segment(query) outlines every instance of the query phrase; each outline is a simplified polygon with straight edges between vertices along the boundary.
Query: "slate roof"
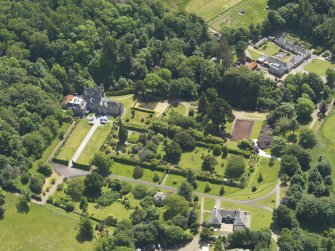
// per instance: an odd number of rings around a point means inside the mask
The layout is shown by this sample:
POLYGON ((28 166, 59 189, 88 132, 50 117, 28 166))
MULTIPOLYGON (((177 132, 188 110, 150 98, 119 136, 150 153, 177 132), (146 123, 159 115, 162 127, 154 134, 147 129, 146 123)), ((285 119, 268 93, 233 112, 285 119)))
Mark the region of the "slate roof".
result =
POLYGON ((242 211, 238 210, 229 210, 217 209, 213 209, 211 212, 211 216, 210 223, 213 225, 221 225, 222 222, 227 221, 232 221, 234 226, 234 230, 243 229, 247 228, 247 212, 242 211))

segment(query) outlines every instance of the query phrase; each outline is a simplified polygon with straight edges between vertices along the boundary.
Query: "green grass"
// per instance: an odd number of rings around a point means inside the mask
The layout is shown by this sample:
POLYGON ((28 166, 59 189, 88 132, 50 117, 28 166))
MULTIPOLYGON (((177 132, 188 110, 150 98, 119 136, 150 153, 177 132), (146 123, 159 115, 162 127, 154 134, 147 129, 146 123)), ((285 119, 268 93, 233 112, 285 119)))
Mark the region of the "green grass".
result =
POLYGON ((273 190, 277 183, 278 174, 280 162, 275 160, 273 166, 269 166, 269 160, 271 159, 260 157, 256 166, 255 171, 251 175, 248 184, 246 188, 232 195, 228 196, 234 199, 238 199, 242 200, 251 199, 257 198, 273 190), (263 177, 263 182, 258 183, 258 177, 261 172, 263 177), (257 186, 257 190, 253 193, 251 190, 253 186, 257 186))
POLYGON ((262 200, 256 202, 256 204, 266 206, 273 208, 277 207, 276 206, 276 193, 275 193, 270 196, 262 200))
POLYGON ((252 132, 251 131, 250 139, 257 139, 261 131, 263 124, 264 121, 262 120, 255 120, 253 125, 252 132))
POLYGON ((317 59, 315 59, 304 67, 305 70, 309 72, 315 73, 321 76, 325 76, 326 75, 326 71, 330 68, 335 68, 335 64, 332 64, 331 62, 323 60, 317 59))
POLYGON ((178 105, 174 106, 172 105, 170 109, 169 108, 169 113, 174 112, 178 113, 179 114, 184 116, 187 115, 186 112, 186 108, 183 104, 179 103, 178 105))
POLYGON ((215 201, 214 199, 204 198, 204 210, 211 210, 213 209, 215 205, 215 201))
MULTIPOLYGON (((93 242, 85 242, 81 243, 76 240, 76 236, 78 232, 79 216, 73 214, 69 214, 60 209, 53 211, 51 211, 41 206, 33 204, 30 205, 30 211, 26 214, 21 214, 16 211, 16 204, 19 198, 8 193, 7 194, 5 208, 5 216, 0 222, 0 250, 30 251, 49 250, 47 251, 58 250, 70 251, 75 250, 93 250, 95 243, 93 242)), ((51 206, 47 205, 48 208, 55 209, 51 206)))
POLYGON ((206 20, 210 19, 216 16, 237 4, 240 1, 236 0, 190 0, 186 6, 186 10, 190 12, 194 13, 202 17, 206 20))
MULTIPOLYGON (((135 167, 135 166, 123 164, 116 162, 114 162, 112 168, 112 173, 118 175, 130 178, 133 178, 133 174, 135 167)), ((143 171, 144 169, 143 176, 139 179, 143 180, 153 182, 153 178, 155 173, 156 173, 161 177, 163 177, 163 173, 157 171, 155 172, 149 169, 143 168, 143 171)))
POLYGON ((65 160, 71 160, 71 159, 78 148, 87 134, 91 127, 88 123, 88 119, 82 119, 76 127, 72 132, 64 146, 57 157, 57 158, 65 160))
POLYGON ((105 141, 111 131, 111 125, 110 123, 106 123, 106 125, 98 127, 94 133, 90 140, 79 157, 77 161, 78 162, 82 164, 89 164, 90 162, 93 158, 95 154, 99 152, 105 141))
MULTIPOLYGON (((330 161, 333 167, 335 167, 335 132, 334 128, 335 122, 335 112, 333 111, 324 121, 316 135, 318 140, 317 144, 314 148, 309 151, 312 157, 312 166, 317 162, 320 156, 326 157, 325 158, 329 161, 330 161)), ((332 175, 334 179, 335 176, 335 171, 333 169, 332 175)))
POLYGON ((135 111, 134 115, 131 114, 131 110, 127 110, 125 115, 124 116, 125 121, 128 123, 139 125, 145 125, 147 126, 150 122, 152 120, 153 114, 148 112, 136 110, 133 111, 135 111))
MULTIPOLYGON (((187 168, 196 170, 201 171, 201 166, 203 161, 201 157, 203 156, 201 155, 207 155, 212 154, 212 151, 208 152, 208 149, 200 147, 196 147, 192 152, 184 152, 181 157, 181 159, 178 165, 183 168, 187 168)), ((226 160, 221 157, 222 156, 217 156, 216 159, 218 164, 215 167, 216 174, 217 173, 221 175, 224 175, 224 169, 226 160), (222 165, 224 166, 222 168, 221 164, 222 165)))
POLYGON ((280 51, 280 47, 277 46, 277 45, 270 41, 269 41, 263 45, 259 48, 257 49, 261 52, 269 56, 272 56, 276 54, 280 51))
POLYGON ((107 217, 111 215, 119 220, 126 219, 126 220, 130 218, 130 215, 132 210, 130 209, 127 210, 120 202, 115 202, 111 205, 106 207, 101 208, 101 210, 98 206, 96 209, 96 203, 89 203, 88 207, 88 211, 90 215, 98 219, 103 220, 107 218, 107 217))
POLYGON ((252 60, 256 61, 256 60, 262 56, 262 54, 256 50, 252 48, 247 48, 247 50, 246 50, 249 54, 252 60))

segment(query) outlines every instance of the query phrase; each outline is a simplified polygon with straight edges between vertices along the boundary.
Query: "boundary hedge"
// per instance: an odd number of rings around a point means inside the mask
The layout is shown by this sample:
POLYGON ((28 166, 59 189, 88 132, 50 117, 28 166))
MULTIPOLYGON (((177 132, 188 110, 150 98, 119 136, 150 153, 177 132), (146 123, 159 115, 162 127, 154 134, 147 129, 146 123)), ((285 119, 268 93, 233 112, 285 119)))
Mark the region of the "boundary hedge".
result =
POLYGON ((87 171, 91 170, 90 169, 90 165, 86 164, 80 163, 73 161, 72 163, 74 168, 81 169, 87 171))
POLYGON ((67 160, 59 159, 55 157, 53 159, 52 157, 52 162, 67 166, 69 163, 69 161, 67 160))

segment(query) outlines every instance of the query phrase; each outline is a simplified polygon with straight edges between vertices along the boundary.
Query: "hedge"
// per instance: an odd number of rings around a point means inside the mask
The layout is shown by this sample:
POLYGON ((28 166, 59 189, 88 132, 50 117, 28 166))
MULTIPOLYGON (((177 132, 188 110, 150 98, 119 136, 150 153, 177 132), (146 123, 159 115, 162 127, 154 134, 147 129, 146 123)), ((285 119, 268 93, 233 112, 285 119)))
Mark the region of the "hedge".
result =
MULTIPOLYGON (((237 148, 227 146, 228 153, 237 155, 241 155, 245 157, 245 158, 249 158, 251 156, 251 152, 249 151, 242 150, 237 148)), ((200 141, 197 141, 196 146, 200 147, 211 148, 215 146, 212 144, 200 141)))
MULTIPOLYGON (((187 169, 178 169, 164 165, 157 165, 132 159, 126 158, 127 157, 117 156, 113 155, 112 157, 114 161, 119 163, 136 166, 140 166, 154 171, 167 172, 171 174, 179 175, 185 177, 188 171, 187 169)), ((207 181, 214 184, 225 184, 223 185, 238 187, 242 187, 242 185, 232 182, 227 181, 223 179, 218 179, 214 177, 197 175, 197 179, 201 181, 207 181)))
POLYGON ((89 171, 90 169, 90 165, 80 163, 73 161, 72 164, 73 162, 73 167, 79 169, 86 170, 84 171, 89 171))
POLYGON ((60 159, 56 158, 52 158, 52 162, 67 166, 69 163, 69 161, 67 160, 60 159))
POLYGON ((143 108, 133 106, 132 108, 131 106, 131 109, 144 112, 152 114, 155 114, 155 111, 143 108))
POLYGON ((110 96, 117 96, 129 94, 133 94, 135 90, 134 88, 130 87, 131 88, 126 88, 122 90, 114 91, 109 91, 106 93, 110 96))
POLYGON ((128 122, 124 122, 123 124, 126 129, 131 130, 142 132, 147 132, 148 130, 148 128, 144 126, 131 123, 128 122))

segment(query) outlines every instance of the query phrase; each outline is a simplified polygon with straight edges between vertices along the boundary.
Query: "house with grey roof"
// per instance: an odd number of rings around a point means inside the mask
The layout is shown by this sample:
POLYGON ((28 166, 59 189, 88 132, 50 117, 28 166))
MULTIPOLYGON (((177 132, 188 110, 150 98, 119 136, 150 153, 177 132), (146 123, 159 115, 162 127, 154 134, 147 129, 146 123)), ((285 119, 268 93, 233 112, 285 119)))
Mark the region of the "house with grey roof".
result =
POLYGON ((97 87, 91 88, 84 87, 84 91, 82 96, 66 96, 70 98, 63 99, 62 106, 64 108, 71 108, 74 112, 75 115, 80 116, 84 115, 87 110, 91 112, 97 113, 103 115, 121 116, 124 111, 123 104, 118 102, 114 102, 113 100, 109 98, 104 96, 104 87, 101 85, 97 87))
POLYGON ((248 226, 248 213, 244 211, 238 210, 230 210, 218 209, 214 208, 211 212, 210 224, 214 227, 218 228, 222 226, 220 225, 223 223, 229 224, 233 224, 233 231, 237 231, 246 229, 248 226))

